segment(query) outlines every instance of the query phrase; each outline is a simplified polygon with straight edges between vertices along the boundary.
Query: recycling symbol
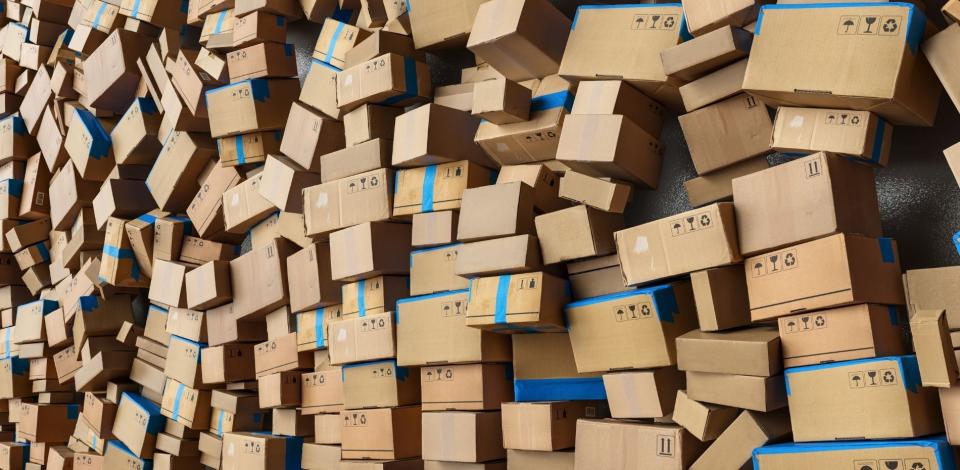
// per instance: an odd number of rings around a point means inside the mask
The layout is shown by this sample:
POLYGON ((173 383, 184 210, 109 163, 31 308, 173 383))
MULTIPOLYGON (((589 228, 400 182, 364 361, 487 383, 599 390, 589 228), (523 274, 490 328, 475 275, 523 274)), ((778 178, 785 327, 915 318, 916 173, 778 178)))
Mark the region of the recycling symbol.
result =
POLYGON ((650 311, 650 307, 647 305, 642 305, 641 308, 641 312, 643 316, 649 316, 651 312, 650 311))
POLYGON ((670 16, 665 19, 663 23, 663 27, 668 29, 673 27, 675 23, 675 21, 674 17, 670 16))
POLYGON ((889 383, 893 383, 895 379, 895 378, 894 374, 890 371, 885 371, 883 374, 882 378, 884 382, 889 383))
POLYGON ((825 321, 824 317, 820 316, 817 316, 815 319, 815 324, 817 327, 821 327, 825 325, 825 321))
POLYGON ((706 227, 710 225, 711 224, 711 220, 708 214, 702 214, 700 218, 700 224, 702 227, 706 227))
POLYGON ((784 257, 784 265, 789 267, 790 266, 794 266, 796 263, 796 258, 794 254, 792 253, 787 253, 784 257))
POLYGON ((911 465, 911 470, 926 470, 926 468, 923 463, 919 462, 916 462, 911 465))
POLYGON ((882 27, 883 31, 887 33, 893 33, 898 29, 899 25, 896 20, 891 18, 886 20, 882 27))

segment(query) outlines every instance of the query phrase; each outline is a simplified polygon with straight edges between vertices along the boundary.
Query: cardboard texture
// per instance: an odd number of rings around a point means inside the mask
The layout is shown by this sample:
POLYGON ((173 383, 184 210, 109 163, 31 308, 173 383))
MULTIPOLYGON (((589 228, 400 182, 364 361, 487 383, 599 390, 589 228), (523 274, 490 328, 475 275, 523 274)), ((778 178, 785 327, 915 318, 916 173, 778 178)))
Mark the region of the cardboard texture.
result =
POLYGON ((605 468, 621 468, 640 467, 658 469, 681 469, 690 465, 703 451, 704 445, 689 434, 681 427, 674 425, 648 424, 630 422, 583 420, 577 422, 576 469, 586 469, 593 465, 600 465, 605 468), (647 445, 639 445, 636 453, 624 453, 616 451, 616 443, 626 440, 641 443, 647 445))
POLYGON ((782 369, 780 362, 781 354, 779 334, 776 329, 767 327, 758 327, 724 332, 711 333, 695 330, 685 334, 677 339, 677 365, 680 370, 689 371, 768 377, 779 373, 782 369))
POLYGON ((765 104, 751 95, 740 94, 681 116, 679 119, 697 174, 706 174, 737 163, 770 153, 770 137, 773 126, 765 104))
POLYGON ((855 305, 819 311, 811 314, 800 314, 778 318, 784 367, 791 367, 875 357, 902 355, 906 352, 904 329, 905 325, 895 307, 870 304, 855 305))
POLYGON ((893 127, 882 118, 869 112, 846 110, 822 110, 814 108, 801 108, 781 107, 777 110, 771 142, 771 148, 777 151, 792 153, 830 152, 860 159, 878 165, 887 165, 892 137, 893 127))

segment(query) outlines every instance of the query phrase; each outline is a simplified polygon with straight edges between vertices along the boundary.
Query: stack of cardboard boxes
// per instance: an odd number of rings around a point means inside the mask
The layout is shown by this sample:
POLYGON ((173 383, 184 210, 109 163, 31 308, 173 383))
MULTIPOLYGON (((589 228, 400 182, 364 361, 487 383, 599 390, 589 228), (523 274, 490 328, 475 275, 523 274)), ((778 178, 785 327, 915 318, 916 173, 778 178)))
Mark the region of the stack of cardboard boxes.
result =
MULTIPOLYGON (((580 5, 570 18, 548 0, 23 0, 6 0, 0 45, 0 469, 446 470, 741 469, 825 468, 955 470, 952 444, 960 444, 960 272, 956 267, 910 270, 902 275, 897 242, 883 237, 874 173, 891 161, 892 125, 932 125, 942 82, 952 98, 960 80, 953 60, 960 36, 955 23, 938 33, 918 3, 689 0, 674 4, 580 5), (687 200, 659 178, 665 152, 660 132, 676 112, 697 176, 684 183, 687 200), (673 193, 683 208, 654 220, 636 220, 629 205, 640 191, 673 193), (302 73, 286 30, 297 20, 319 34, 302 73), (452 58, 442 50, 469 51, 477 60, 452 84, 430 69, 452 58)), ((942 9, 951 23, 960 13, 953 0, 942 9)), ((960 169, 960 149, 945 152, 960 169)))

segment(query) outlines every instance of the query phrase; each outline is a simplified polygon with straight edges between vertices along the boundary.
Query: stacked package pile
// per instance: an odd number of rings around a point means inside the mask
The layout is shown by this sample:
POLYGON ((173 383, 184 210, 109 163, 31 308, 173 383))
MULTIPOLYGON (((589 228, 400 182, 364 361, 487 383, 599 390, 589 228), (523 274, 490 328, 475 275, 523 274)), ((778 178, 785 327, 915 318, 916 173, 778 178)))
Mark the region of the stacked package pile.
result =
MULTIPOLYGON (((482 470, 756 469, 956 470, 951 444, 960 444, 960 353, 960 267, 901 272, 897 243, 882 236, 874 173, 891 159, 892 125, 932 126, 941 90, 960 91, 960 25, 939 31, 920 4, 891 2, 806 4, 791 0, 686 0, 681 4, 580 5, 571 20, 547 0, 6 0, 2 43, 0 149, 0 470, 202 469, 482 470), (676 112, 698 177, 684 183, 691 210, 638 224, 623 215, 637 192, 658 190, 662 160, 661 127, 676 112), (427 53, 465 48, 477 58, 457 83, 434 87, 427 53), (286 31, 291 21, 312 22, 319 36, 302 78, 286 31), (794 157, 770 168, 767 157, 776 151, 794 157)), ((960 146, 945 151, 960 173, 960 146)), ((960 10, 951 0, 943 11, 951 23, 960 10)))

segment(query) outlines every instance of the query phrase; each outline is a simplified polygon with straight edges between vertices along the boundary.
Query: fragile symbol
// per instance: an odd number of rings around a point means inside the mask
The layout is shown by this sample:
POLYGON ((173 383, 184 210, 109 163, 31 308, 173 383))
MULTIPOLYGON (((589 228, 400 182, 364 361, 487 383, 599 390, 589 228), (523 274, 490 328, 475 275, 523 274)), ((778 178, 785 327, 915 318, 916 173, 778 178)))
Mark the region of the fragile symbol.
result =
POLYGON ((881 461, 882 463, 882 468, 886 470, 902 470, 902 461, 898 459, 886 459, 881 461))
POLYGON ((873 16, 868 16, 864 18, 866 26, 867 24, 866 30, 861 33, 864 34, 874 34, 877 32, 873 30, 873 25, 876 23, 878 18, 873 16))

